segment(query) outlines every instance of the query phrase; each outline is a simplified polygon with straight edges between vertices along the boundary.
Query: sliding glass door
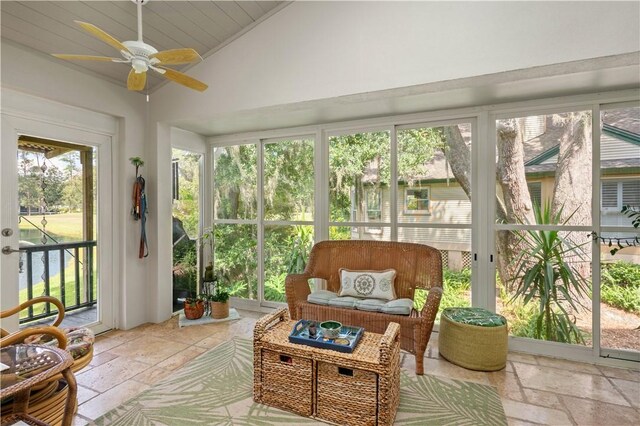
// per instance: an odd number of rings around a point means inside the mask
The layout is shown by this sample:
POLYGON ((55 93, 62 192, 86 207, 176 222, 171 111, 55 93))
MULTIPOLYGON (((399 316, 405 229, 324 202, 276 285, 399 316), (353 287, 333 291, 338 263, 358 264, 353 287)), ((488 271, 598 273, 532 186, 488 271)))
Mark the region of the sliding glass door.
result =
POLYGON ((599 128, 600 142, 599 156, 600 166, 598 171, 601 179, 600 192, 600 226, 597 244, 600 254, 600 264, 599 309, 599 331, 601 356, 622 359, 630 359, 640 362, 640 334, 637 330, 640 326, 640 247, 632 245, 640 235, 640 229, 633 227, 633 220, 639 217, 635 212, 640 212, 640 106, 636 103, 603 106, 600 111, 600 124, 599 128))
POLYGON ((215 148, 213 152, 213 190, 214 218, 213 222, 214 236, 214 271, 220 279, 228 288, 233 297, 243 299, 258 300, 259 291, 258 286, 258 172, 257 168, 258 148, 255 142, 215 148))
POLYGON ((284 303, 285 299, 284 283, 286 275, 303 271, 314 240, 314 193, 315 189, 314 156, 314 138, 310 136, 296 138, 268 139, 247 143, 214 148, 213 192, 214 196, 214 271, 229 288, 233 297, 249 301, 249 305, 284 303))
MULTIPOLYGON (((445 293, 441 305, 441 310, 449 306, 470 306, 474 252, 472 230, 473 219, 472 196, 474 184, 472 169, 472 125, 469 121, 457 123, 432 123, 395 126, 388 130, 346 131, 329 134, 328 140, 329 162, 329 238, 412 242, 429 245, 439 249, 443 257, 445 293)), ((421 309, 427 295, 419 289, 416 298, 416 308, 421 309)))
MULTIPOLYGON (((492 251, 495 255, 495 309, 509 319, 511 336, 566 344, 565 348, 589 348, 602 356, 639 361, 640 340, 634 331, 640 324, 640 250, 632 244, 640 235, 632 223, 632 212, 640 210, 640 108, 635 104, 604 106, 598 115, 596 108, 580 108, 539 113, 505 115, 496 119, 495 198, 492 251)), ((518 348, 535 351, 535 345, 521 339, 516 342, 518 348)))
POLYGON ((286 274, 303 272, 314 240, 314 186, 315 182, 314 163, 314 139, 310 137, 289 139, 274 139, 262 141, 262 217, 260 230, 263 250, 262 263, 263 301, 268 302, 286 302, 284 287, 286 274))

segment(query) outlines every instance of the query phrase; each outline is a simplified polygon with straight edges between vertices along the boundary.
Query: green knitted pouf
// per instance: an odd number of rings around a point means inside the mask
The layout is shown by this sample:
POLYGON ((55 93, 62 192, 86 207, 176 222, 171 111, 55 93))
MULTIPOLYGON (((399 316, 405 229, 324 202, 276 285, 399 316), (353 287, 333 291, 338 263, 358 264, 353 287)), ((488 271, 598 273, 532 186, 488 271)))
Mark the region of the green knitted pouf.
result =
POLYGON ((508 348, 507 338, 508 334, 506 319, 502 316, 481 308, 447 308, 442 312, 439 333, 439 353, 450 362, 468 369, 483 371, 495 371, 505 368, 508 348))

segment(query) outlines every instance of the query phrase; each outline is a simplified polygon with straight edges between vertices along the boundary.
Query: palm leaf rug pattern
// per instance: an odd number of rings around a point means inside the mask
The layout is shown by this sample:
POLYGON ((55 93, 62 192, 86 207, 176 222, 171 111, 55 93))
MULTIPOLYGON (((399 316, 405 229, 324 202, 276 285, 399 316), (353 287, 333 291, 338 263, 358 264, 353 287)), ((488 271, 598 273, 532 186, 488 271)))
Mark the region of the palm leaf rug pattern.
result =
MULTIPOLYGON (((253 349, 251 340, 235 338, 225 342, 192 361, 179 370, 129 401, 110 411, 90 424, 98 426, 135 426, 158 425, 176 426, 189 425, 223 425, 254 426, 322 424, 315 420, 306 418, 268 406, 254 403, 252 397, 253 375, 253 349)), ((420 376, 401 370, 401 401, 396 420, 398 425, 507 425, 506 419, 499 395, 493 387, 459 380, 440 378, 428 375, 420 376)))

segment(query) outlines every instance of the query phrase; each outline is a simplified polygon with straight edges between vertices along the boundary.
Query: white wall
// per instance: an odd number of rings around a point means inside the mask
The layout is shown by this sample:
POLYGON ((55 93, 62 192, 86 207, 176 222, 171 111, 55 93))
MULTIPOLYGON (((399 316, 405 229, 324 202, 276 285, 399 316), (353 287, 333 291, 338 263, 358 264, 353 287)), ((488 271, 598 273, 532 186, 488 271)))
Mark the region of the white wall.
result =
POLYGON ((408 86, 632 52, 640 50, 640 3, 634 2, 294 2, 190 70, 190 74, 210 85, 209 90, 201 94, 170 83, 155 93, 152 117, 159 121, 203 118, 208 119, 231 112, 408 86))
MULTIPOLYGON (((135 178, 135 171, 127 159, 133 156, 146 157, 144 142, 145 106, 144 97, 108 82, 61 65, 41 55, 18 47, 3 40, 1 48, 1 83, 3 90, 7 88, 61 103, 107 114, 119 118, 119 134, 113 152, 116 169, 114 184, 119 195, 113 206, 108 206, 101 214, 112 215, 117 227, 113 229, 118 256, 114 264, 114 285, 118 287, 120 299, 114 303, 119 311, 117 321, 119 328, 127 329, 148 321, 148 308, 149 294, 154 292, 147 281, 147 270, 149 259, 141 260, 137 258, 139 235, 139 222, 134 222, 130 217, 131 200, 131 186, 135 178)), ((146 176, 147 172, 143 167, 142 171, 146 176)), ((156 236, 150 235, 152 241, 156 236)))

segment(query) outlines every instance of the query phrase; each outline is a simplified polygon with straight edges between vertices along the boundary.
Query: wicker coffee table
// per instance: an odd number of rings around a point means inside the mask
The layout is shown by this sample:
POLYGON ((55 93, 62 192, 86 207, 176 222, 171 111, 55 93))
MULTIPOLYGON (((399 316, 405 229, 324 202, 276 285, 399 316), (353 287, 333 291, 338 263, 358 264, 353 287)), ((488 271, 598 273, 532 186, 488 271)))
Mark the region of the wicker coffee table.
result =
POLYGON ((285 307, 271 314, 267 315, 257 321, 254 331, 254 400, 308 417, 344 425, 391 425, 394 420, 399 402, 399 334, 400 326, 396 323, 390 323, 384 335, 366 332, 353 353, 344 353, 289 342, 288 337, 296 321, 292 321, 285 307))
POLYGON ((63 350, 53 347, 35 345, 19 344, 5 347, 0 350, 0 360, 7 368, 0 373, 0 386, 2 397, 7 398, 13 396, 13 414, 3 417, 1 422, 2 426, 21 422, 31 425, 44 426, 47 424, 27 414, 31 387, 39 384, 61 372, 69 387, 61 425, 68 426, 72 424, 77 393, 77 387, 75 377, 70 368, 74 362, 70 354, 63 350))

